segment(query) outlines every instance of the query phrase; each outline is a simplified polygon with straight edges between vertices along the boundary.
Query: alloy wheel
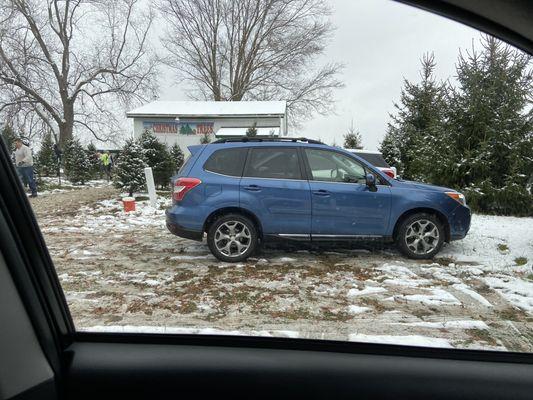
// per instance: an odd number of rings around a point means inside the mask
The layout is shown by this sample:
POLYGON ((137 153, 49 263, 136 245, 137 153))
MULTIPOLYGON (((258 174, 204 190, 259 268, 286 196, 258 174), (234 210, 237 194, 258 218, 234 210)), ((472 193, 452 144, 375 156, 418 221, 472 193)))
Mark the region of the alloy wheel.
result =
POLYGON ((432 221, 425 219, 421 219, 415 221, 410 224, 406 231, 405 238, 405 242, 409 250, 416 254, 422 255, 431 253, 438 246, 440 235, 438 227, 432 221))
POLYGON ((249 229, 243 222, 232 220, 231 221, 227 221, 220 225, 217 229, 214 236, 214 243, 217 250, 222 254, 228 257, 238 257, 245 253, 251 245, 251 234, 249 229))

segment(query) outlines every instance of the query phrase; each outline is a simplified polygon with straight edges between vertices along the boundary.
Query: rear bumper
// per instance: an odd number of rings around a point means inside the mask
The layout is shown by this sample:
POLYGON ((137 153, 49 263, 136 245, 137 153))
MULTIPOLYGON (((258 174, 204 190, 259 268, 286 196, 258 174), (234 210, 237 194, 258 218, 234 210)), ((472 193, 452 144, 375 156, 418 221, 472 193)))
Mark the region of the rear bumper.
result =
POLYGON ((166 225, 168 230, 173 234, 180 237, 193 240, 200 241, 203 239, 203 231, 199 230, 192 229, 185 227, 176 221, 175 215, 171 213, 167 209, 166 216, 166 225))
POLYGON ((203 236, 202 232, 194 231, 186 229, 182 227, 178 224, 177 223, 169 222, 167 219, 166 225, 168 230, 173 234, 180 237, 184 238, 198 241, 202 241, 203 236))

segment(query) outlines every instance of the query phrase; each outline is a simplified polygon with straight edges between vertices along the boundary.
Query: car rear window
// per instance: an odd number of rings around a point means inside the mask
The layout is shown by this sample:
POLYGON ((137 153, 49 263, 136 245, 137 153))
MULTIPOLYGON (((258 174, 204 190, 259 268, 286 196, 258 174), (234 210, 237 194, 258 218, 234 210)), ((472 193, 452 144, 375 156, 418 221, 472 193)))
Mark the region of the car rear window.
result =
POLYGON ((381 154, 367 153, 353 153, 360 157, 372 164, 373 166, 383 168, 390 168, 389 164, 385 161, 381 154))
POLYGON ((241 176, 246 158, 247 148, 231 148, 229 149, 223 149, 215 151, 209 158, 204 165, 204 169, 208 171, 231 176, 241 176))
POLYGON ((297 149, 293 148, 253 148, 250 153, 245 172, 246 177, 272 178, 283 179, 302 179, 299 163, 297 149))

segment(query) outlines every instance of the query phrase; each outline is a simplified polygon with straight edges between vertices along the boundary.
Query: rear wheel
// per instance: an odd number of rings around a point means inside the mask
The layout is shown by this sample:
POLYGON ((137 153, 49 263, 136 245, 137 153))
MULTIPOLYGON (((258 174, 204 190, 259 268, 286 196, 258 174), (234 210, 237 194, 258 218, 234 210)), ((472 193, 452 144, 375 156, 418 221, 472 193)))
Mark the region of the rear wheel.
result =
POLYGON ((426 259, 431 258, 439 252, 443 244, 445 233, 442 225, 435 215, 423 213, 418 213, 407 218, 401 223, 396 240, 397 245, 400 251, 410 258, 417 259, 426 259))
POLYGON ((209 228, 207 234, 207 243, 213 255, 220 260, 228 262, 238 262, 244 260, 254 253, 258 244, 257 230, 254 224, 250 219, 238 214, 227 214, 216 219, 209 228))

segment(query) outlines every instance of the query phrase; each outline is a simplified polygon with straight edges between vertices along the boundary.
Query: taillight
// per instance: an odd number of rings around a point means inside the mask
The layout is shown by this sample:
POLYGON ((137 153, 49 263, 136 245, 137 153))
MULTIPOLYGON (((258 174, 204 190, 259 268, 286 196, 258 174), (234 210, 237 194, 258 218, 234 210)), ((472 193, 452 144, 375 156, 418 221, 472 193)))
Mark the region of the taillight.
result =
POLYGON ((194 178, 182 177, 184 178, 179 178, 174 182, 173 197, 174 201, 179 201, 183 200, 184 196, 192 189, 202 183, 200 179, 194 178))
POLYGON ((388 168, 383 168, 382 170, 385 174, 394 179, 395 178, 395 174, 393 170, 388 168))

